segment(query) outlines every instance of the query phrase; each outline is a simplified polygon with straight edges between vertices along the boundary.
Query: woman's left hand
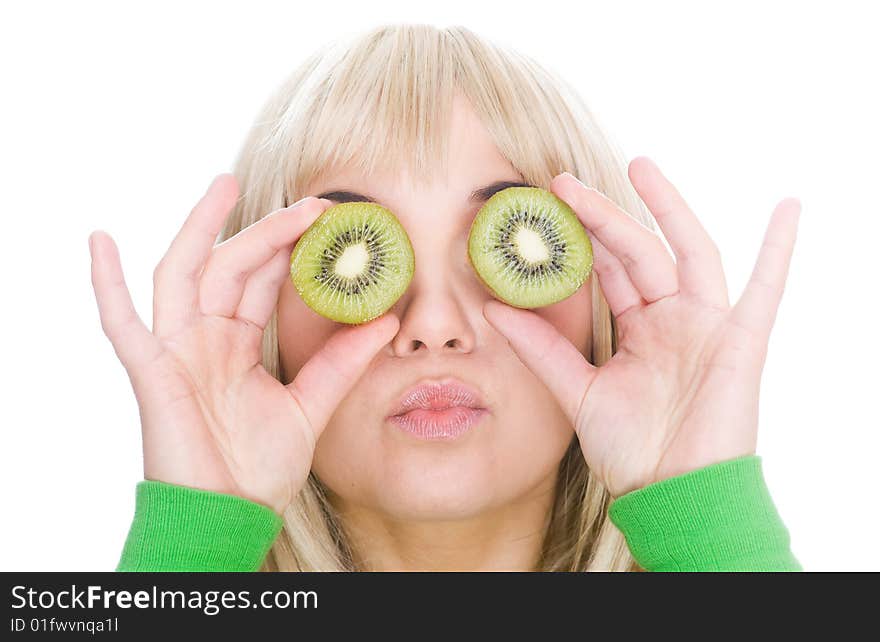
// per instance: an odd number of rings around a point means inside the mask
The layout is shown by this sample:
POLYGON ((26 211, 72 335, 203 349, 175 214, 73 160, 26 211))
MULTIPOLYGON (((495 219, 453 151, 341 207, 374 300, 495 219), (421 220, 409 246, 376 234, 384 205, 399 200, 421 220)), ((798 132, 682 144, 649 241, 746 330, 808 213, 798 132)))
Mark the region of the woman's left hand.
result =
POLYGON ((640 156, 629 164, 629 178, 658 223, 677 260, 666 249, 659 235, 624 213, 613 201, 566 173, 554 178, 550 189, 571 206, 588 231, 593 245, 595 272, 616 321, 619 335, 617 353, 602 367, 594 367, 555 327, 534 313, 491 301, 484 308, 485 317, 506 337, 521 359, 552 391, 575 428, 588 466, 614 498, 660 480, 725 460, 756 453, 760 380, 770 335, 786 280, 800 213, 800 201, 787 197, 775 207, 751 277, 739 301, 731 308, 719 251, 683 198, 649 158, 640 156))

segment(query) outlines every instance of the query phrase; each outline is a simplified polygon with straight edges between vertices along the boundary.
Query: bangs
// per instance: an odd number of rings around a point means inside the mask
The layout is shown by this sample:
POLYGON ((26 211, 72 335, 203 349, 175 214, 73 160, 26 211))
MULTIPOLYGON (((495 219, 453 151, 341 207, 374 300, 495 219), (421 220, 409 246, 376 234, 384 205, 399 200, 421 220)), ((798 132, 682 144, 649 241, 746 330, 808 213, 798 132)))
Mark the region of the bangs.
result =
POLYGON ((335 167, 354 166, 369 176, 375 172, 398 172, 406 168, 414 180, 426 180, 438 171, 445 171, 447 160, 446 136, 455 88, 454 57, 450 55, 447 40, 433 27, 412 27, 406 30, 378 30, 352 44, 335 44, 321 54, 320 65, 306 78, 295 102, 305 101, 306 105, 291 105, 288 114, 298 114, 299 122, 282 123, 291 141, 302 141, 299 148, 290 147, 286 164, 289 192, 297 195, 323 172, 335 167))
MULTIPOLYGON (((471 105, 500 152, 528 183, 546 186, 555 174, 568 171, 600 189, 607 186, 598 158, 613 159, 614 154, 595 126, 594 119, 581 100, 558 76, 517 52, 481 39, 466 28, 403 24, 382 26, 348 40, 336 41, 319 50, 297 70, 266 107, 252 142, 252 166, 243 167, 243 179, 252 185, 258 176, 259 183, 281 188, 283 203, 290 203, 306 195, 305 188, 325 173, 348 166, 368 176, 378 173, 396 175, 405 170, 412 181, 425 183, 446 172, 448 165, 448 135, 454 98, 460 93, 471 105)), ((275 197, 262 207, 277 207, 275 197)))

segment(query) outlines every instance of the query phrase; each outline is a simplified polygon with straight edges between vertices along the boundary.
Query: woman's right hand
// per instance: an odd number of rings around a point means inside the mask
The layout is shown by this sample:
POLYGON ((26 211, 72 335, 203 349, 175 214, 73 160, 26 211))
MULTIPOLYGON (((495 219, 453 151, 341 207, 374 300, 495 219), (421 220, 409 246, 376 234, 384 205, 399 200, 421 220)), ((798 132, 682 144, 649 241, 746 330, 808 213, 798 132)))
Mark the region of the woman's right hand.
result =
POLYGON ((149 331, 136 312, 123 277, 118 251, 111 237, 100 230, 90 234, 91 274, 102 327, 128 374, 139 406, 142 428, 145 479, 237 495, 264 504, 280 514, 303 487, 310 471, 315 444, 337 405, 364 372, 375 354, 393 338, 399 325, 395 316, 387 314, 367 324, 339 329, 286 386, 267 372, 261 364, 262 333, 276 306, 280 289, 289 275, 289 259, 296 240, 331 203, 313 196, 270 214, 217 246, 215 241, 239 194, 233 174, 220 174, 194 208, 154 271, 153 332, 149 331))

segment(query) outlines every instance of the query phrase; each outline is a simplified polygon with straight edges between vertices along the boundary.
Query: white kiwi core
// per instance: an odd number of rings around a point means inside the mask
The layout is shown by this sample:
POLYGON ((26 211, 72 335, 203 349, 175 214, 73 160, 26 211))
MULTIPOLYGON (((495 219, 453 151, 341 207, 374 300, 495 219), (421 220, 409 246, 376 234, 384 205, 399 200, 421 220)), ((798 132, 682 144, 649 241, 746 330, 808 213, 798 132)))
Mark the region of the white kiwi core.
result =
POLYGON ((339 275, 346 278, 354 278, 365 271, 369 258, 369 254, 365 243, 358 243, 358 244, 347 247, 339 257, 335 264, 335 272, 339 275))
POLYGON ((535 231, 527 227, 521 227, 516 233, 514 239, 517 249, 521 257, 526 261, 530 263, 540 263, 549 259, 550 255, 548 247, 542 237, 535 231))

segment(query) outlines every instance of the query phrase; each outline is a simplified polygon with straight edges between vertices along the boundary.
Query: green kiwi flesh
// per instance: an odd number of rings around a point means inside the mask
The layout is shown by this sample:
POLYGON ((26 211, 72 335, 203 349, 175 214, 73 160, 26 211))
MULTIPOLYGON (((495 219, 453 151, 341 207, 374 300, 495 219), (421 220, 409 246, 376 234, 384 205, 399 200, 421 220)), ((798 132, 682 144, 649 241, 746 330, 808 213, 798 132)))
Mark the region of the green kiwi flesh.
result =
POLYGON ((407 288, 414 272, 414 256, 410 240, 398 220, 389 210, 375 203, 363 202, 348 202, 331 206, 310 226, 295 245, 290 262, 290 277, 297 291, 305 303, 316 312, 335 321, 348 324, 364 323, 385 313, 399 298, 407 288))
POLYGON ((565 299, 579 289, 591 272, 593 260, 592 245, 584 227, 568 204, 549 191, 535 187, 510 187, 493 194, 477 214, 470 229, 468 245, 469 258, 480 278, 496 297, 515 307, 534 308, 549 305, 565 299))

